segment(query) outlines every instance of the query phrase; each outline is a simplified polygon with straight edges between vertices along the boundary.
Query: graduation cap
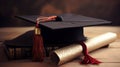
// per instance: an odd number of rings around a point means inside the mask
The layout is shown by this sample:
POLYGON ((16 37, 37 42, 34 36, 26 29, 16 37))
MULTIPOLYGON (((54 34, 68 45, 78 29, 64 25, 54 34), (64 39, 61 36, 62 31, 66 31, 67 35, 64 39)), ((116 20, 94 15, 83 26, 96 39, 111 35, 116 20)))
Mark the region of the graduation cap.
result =
MULTIPOLYGON (((72 14, 62 14, 60 15, 56 15, 57 17, 55 21, 51 21, 43 23, 41 23, 43 22, 39 23, 39 25, 41 29, 41 33, 43 37, 44 43, 45 44, 65 44, 76 43, 82 40, 82 41, 87 39, 86 38, 84 35, 84 29, 82 28, 89 26, 94 26, 98 25, 111 23, 112 22, 100 19, 89 17, 84 16, 80 15, 72 14)), ((39 18, 37 17, 41 18, 38 15, 30 15, 32 16, 27 15, 25 16, 17 16, 18 18, 23 19, 36 24, 36 18, 39 18)), ((48 15, 46 16, 50 16, 52 15, 48 15)), ((41 17, 42 19, 42 16, 41 17)))

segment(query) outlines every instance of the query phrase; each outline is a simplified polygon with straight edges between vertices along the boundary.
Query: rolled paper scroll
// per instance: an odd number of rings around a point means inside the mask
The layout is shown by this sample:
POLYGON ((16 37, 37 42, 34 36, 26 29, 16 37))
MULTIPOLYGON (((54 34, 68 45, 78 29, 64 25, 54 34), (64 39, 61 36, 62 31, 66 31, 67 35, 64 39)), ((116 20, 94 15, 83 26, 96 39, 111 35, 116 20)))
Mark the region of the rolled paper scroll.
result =
MULTIPOLYGON (((51 53, 50 57, 52 61, 58 65, 60 65, 69 61, 75 58, 80 56, 82 53, 82 46, 79 44, 73 44, 68 46, 55 50, 52 52, 51 53)), ((92 51, 101 47, 107 46, 108 44, 116 40, 117 36, 116 33, 109 32, 104 34, 103 34, 93 38, 86 41, 85 44, 86 44, 88 48, 88 52, 92 51)))

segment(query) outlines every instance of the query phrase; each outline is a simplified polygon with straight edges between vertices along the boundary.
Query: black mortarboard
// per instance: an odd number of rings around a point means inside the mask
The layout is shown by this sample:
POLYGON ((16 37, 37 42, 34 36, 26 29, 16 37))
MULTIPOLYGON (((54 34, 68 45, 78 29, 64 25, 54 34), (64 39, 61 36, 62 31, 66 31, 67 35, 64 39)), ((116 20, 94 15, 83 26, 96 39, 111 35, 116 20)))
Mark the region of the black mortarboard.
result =
MULTIPOLYGON (((57 16, 56 21, 44 22, 43 24, 42 22, 39 24, 41 29, 42 34, 44 43, 47 44, 64 44, 71 43, 75 43, 86 40, 86 36, 85 38, 84 33, 83 27, 89 26, 93 26, 103 24, 110 23, 110 21, 103 20, 90 17, 82 16, 83 15, 68 14, 63 14, 61 15, 57 15, 58 17, 57 16)), ((36 23, 36 18, 39 16, 34 16, 35 15, 31 16, 19 16, 17 17, 25 20, 29 20, 28 21, 36 23)))

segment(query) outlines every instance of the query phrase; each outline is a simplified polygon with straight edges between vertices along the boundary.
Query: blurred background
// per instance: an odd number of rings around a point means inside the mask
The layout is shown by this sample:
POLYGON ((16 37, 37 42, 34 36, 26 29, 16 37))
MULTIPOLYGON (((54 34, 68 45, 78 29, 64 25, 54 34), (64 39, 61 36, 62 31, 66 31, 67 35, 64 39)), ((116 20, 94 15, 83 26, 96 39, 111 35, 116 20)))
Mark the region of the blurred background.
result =
POLYGON ((13 16, 20 15, 38 15, 55 14, 72 13, 76 14, 80 14, 86 16, 98 18, 112 21, 112 25, 111 23, 110 25, 120 26, 120 0, 0 0, 0 27, 8 27, 25 26, 33 26, 33 24, 16 18, 13 16))

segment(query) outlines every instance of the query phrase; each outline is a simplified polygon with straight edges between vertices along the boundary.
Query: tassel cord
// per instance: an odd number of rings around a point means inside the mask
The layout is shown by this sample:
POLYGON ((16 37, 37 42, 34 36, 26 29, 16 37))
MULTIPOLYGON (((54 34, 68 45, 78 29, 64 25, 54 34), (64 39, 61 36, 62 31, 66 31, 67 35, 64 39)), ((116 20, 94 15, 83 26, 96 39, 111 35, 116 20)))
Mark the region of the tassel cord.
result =
POLYGON ((79 63, 86 64, 97 64, 102 63, 100 61, 96 60, 96 59, 91 57, 88 53, 88 52, 86 44, 82 41, 80 43, 83 49, 83 53, 85 57, 84 58, 82 62, 79 63))

